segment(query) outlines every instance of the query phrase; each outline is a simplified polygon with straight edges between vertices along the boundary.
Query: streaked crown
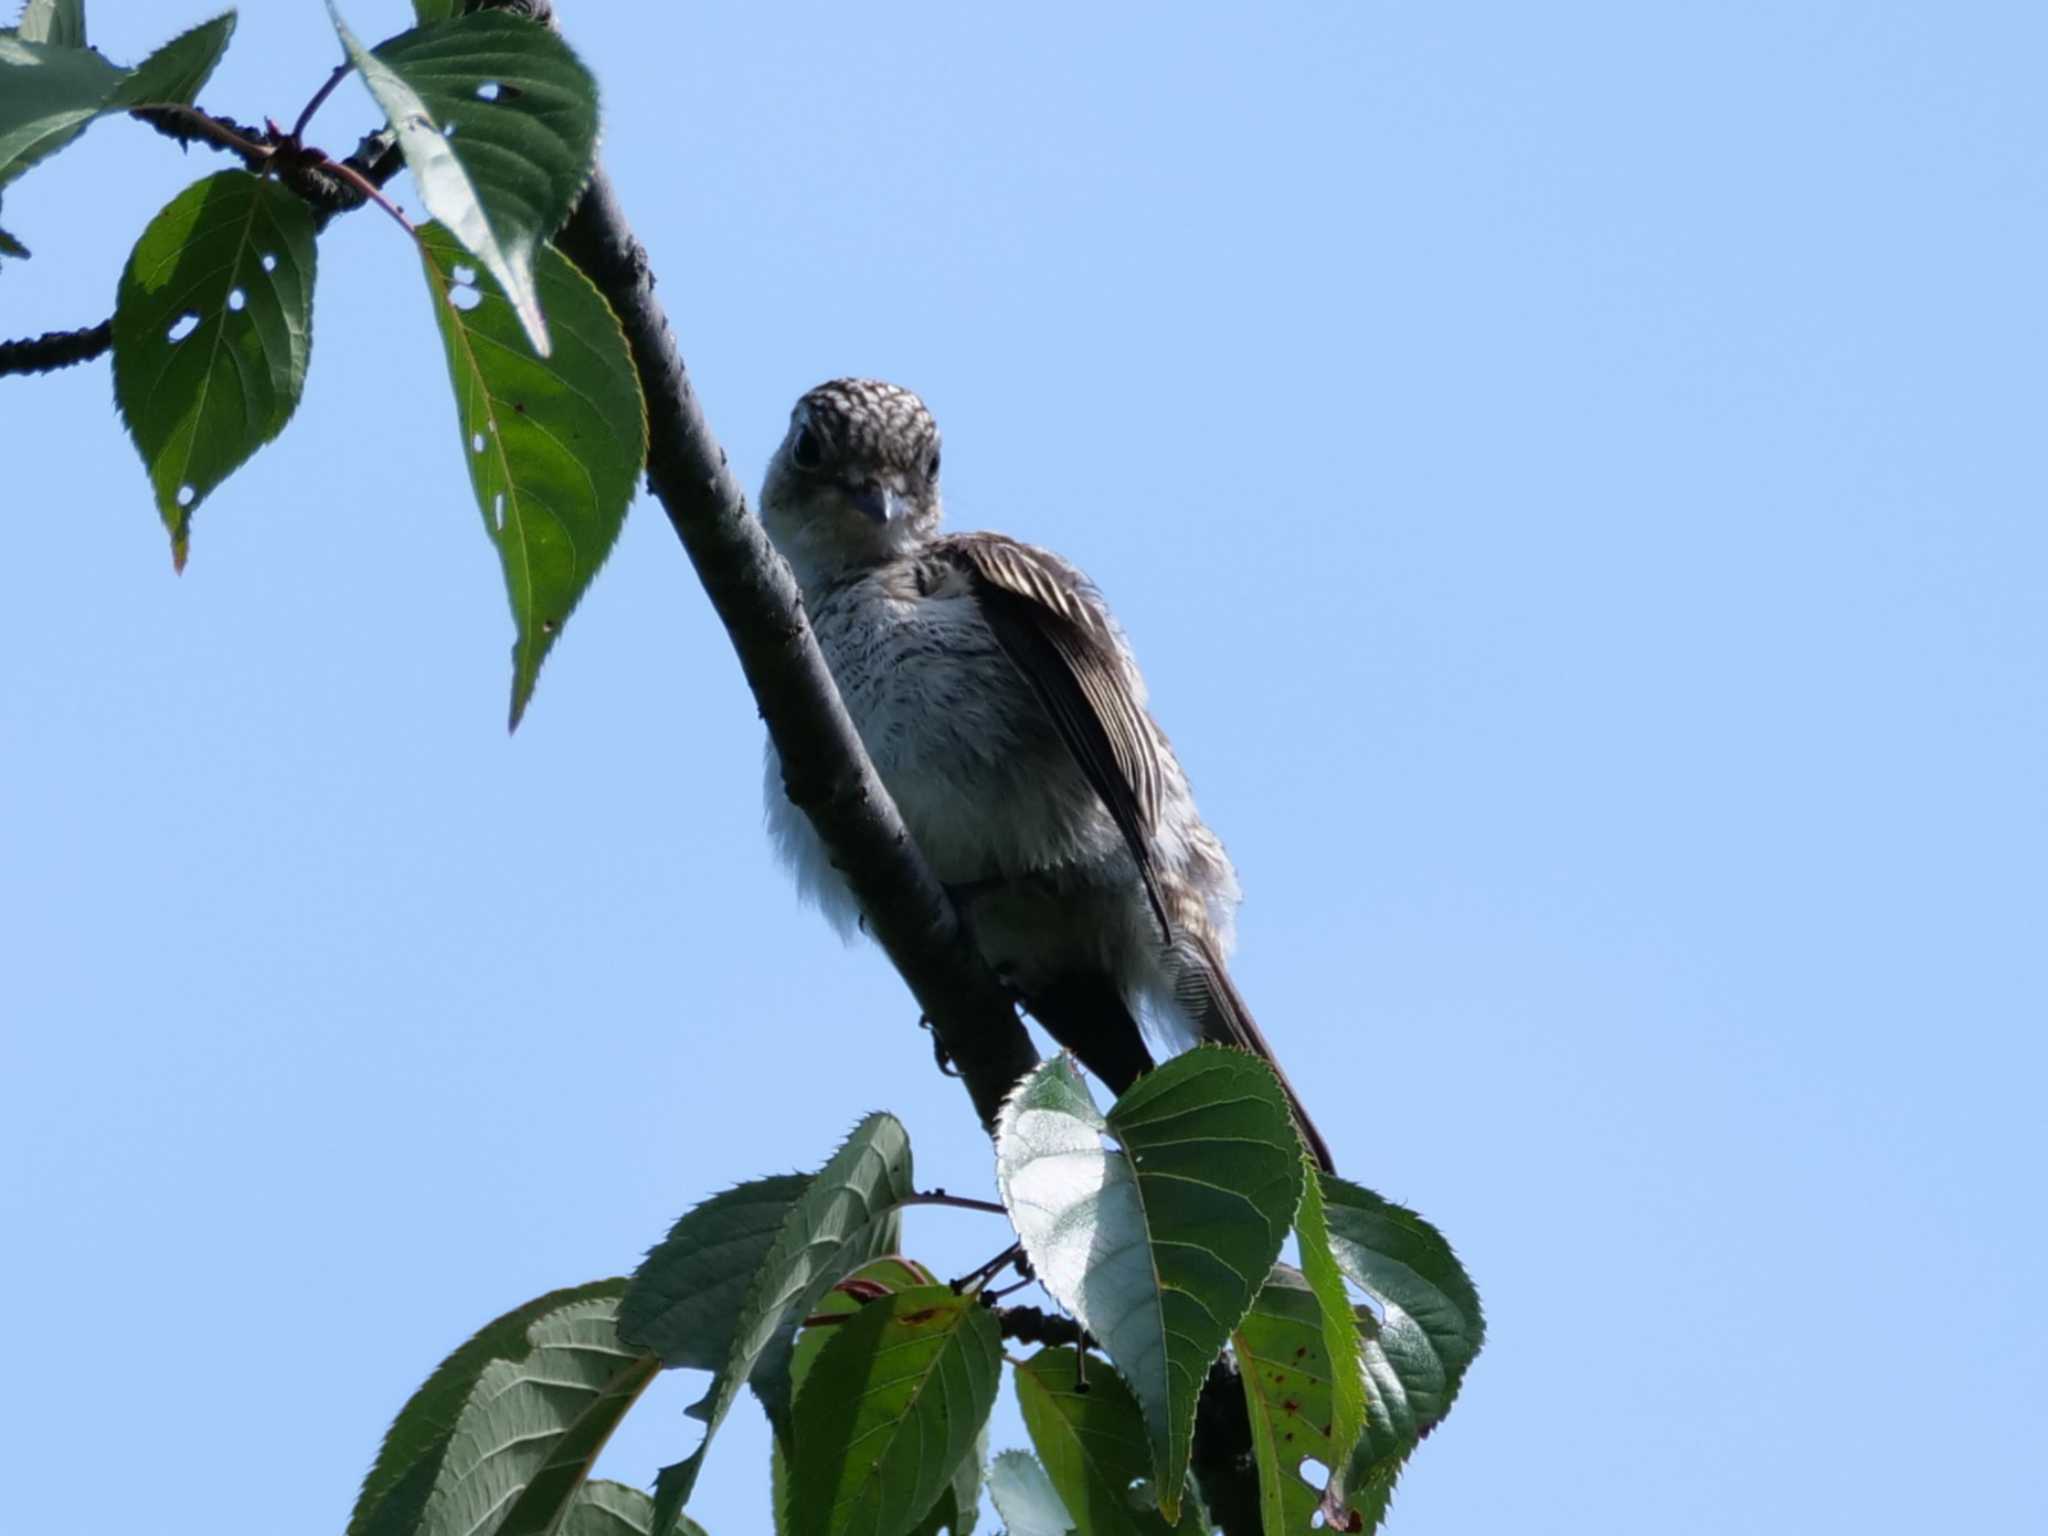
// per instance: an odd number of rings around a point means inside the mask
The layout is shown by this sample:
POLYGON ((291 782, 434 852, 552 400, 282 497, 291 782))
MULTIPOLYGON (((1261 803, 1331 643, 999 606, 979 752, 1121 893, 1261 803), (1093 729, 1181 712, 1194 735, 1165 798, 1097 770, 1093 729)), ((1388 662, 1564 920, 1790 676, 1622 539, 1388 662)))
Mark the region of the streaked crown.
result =
POLYGON ((915 392, 882 380, 845 378, 821 384, 800 397, 793 422, 814 434, 814 443, 800 455, 800 460, 814 450, 825 463, 856 467, 869 472, 896 473, 905 489, 936 479, 939 454, 939 433, 931 413, 915 392))

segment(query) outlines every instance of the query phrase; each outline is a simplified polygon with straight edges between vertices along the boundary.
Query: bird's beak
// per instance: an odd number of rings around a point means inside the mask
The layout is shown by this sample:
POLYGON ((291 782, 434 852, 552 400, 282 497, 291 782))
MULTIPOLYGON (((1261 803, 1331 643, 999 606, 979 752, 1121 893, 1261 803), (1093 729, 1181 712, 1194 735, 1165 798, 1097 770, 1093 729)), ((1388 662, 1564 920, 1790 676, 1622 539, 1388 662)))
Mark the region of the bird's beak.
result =
POLYGON ((870 481, 849 487, 849 494, 854 506, 878 525, 886 525, 900 518, 905 510, 902 497, 893 489, 870 481))

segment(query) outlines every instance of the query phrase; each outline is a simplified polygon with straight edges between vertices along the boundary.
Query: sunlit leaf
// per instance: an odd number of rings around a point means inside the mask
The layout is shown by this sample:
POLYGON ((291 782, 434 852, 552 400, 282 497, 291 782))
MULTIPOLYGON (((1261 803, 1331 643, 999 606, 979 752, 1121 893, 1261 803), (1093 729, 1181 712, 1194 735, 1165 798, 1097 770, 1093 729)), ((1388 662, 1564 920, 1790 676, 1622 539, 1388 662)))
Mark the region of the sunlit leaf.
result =
POLYGON ((1012 1449, 998 1454, 990 1466, 987 1480, 991 1499, 1005 1524, 1007 1536, 1068 1536, 1076 1527, 1042 1465, 1029 1452, 1012 1449))
MULTIPOLYGON (((610 1480, 586 1481, 567 1511, 559 1536, 651 1536, 655 1501, 639 1489, 610 1480)), ((677 1528, 679 1536, 706 1536, 701 1526, 683 1516, 677 1528)))
POLYGON ((236 27, 236 13, 229 11, 174 38, 137 65, 108 95, 106 110, 113 111, 151 105, 187 105, 194 101, 223 55, 236 27))
POLYGON ((535 273, 536 252, 566 218, 594 166, 598 117, 596 83, 558 34, 529 20, 499 11, 479 12, 415 29, 365 51, 328 2, 335 26, 365 83, 387 116, 427 209, 499 283, 534 350, 545 356, 552 344, 535 273))
POLYGON ((903 1536, 930 1511, 972 1449, 995 1399, 1002 1345, 994 1314, 976 1298, 940 1284, 874 1298, 829 1332, 797 1395, 785 1521, 795 1536, 903 1536))
POLYGON ((1282 1091, 1270 1067, 1245 1052, 1205 1047, 1179 1055, 1138 1080, 1105 1118, 1097 1111, 1077 1070, 1065 1056, 1053 1058, 1022 1083, 1004 1109, 998 1132, 998 1169, 1004 1200, 1042 1285, 1104 1345, 1138 1399, 1148 1429, 1161 1508, 1176 1520, 1191 1446, 1195 1402, 1208 1372, 1277 1256, 1299 1204, 1304 1174, 1299 1140, 1282 1091))
POLYGON ((714 1370, 707 1395, 687 1411, 706 1425, 703 1440, 689 1457, 662 1469, 657 1484, 657 1536, 687 1501, 717 1428, 778 1332, 804 1318, 837 1280, 898 1245, 900 1201, 913 1190, 909 1140, 900 1123, 886 1113, 868 1116, 818 1174, 758 1181, 727 1192, 684 1216, 637 1270, 623 1305, 622 1337, 659 1353, 666 1364, 714 1370))
POLYGON ((16 31, 23 41, 82 49, 87 46, 84 0, 26 0, 16 31))
POLYGON ((1369 1295, 1381 1310, 1378 1322, 1363 1329, 1367 1426, 1347 1469, 1346 1485, 1352 1505, 1372 1528, 1383 1515, 1393 1484, 1411 1450, 1443 1420, 1485 1335, 1484 1320, 1476 1290, 1450 1246, 1435 1227, 1414 1212, 1337 1177, 1325 1174, 1321 1180, 1333 1255, 1346 1276, 1369 1295))
POLYGON ((145 464, 179 569, 185 564, 192 513, 224 478, 282 430, 298 403, 310 352, 315 255, 313 219, 303 202, 277 183, 238 170, 221 172, 189 187, 156 216, 136 244, 120 282, 112 324, 115 402, 145 464))
POLYGON ((453 386, 466 464, 487 534, 498 551, 516 626, 509 724, 516 727, 532 694, 542 663, 617 540, 645 458, 646 422, 637 377, 618 321, 588 278, 551 247, 541 247, 535 269, 538 286, 556 319, 556 348, 544 359, 524 347, 512 309, 487 273, 479 272, 453 237, 438 225, 420 231, 423 262, 453 386))
MULTIPOLYGON (((1349 1450, 1339 1450, 1334 1426, 1333 1378, 1320 1300, 1297 1269, 1276 1265, 1252 1310, 1232 1337, 1250 1417, 1259 1481, 1263 1531, 1269 1536, 1305 1536, 1324 1497, 1324 1485, 1333 1468, 1339 1469, 1349 1450), (1304 1461, 1321 1469, 1313 1483, 1302 1475, 1304 1461)), ((1359 1348, 1349 1350, 1355 1371, 1359 1348)), ((1351 1317, 1354 1338, 1358 1323, 1351 1317)))
POLYGON ((189 105, 220 57, 235 26, 233 11, 174 38, 132 70, 122 70, 91 50, 0 32, 0 185, 6 184, 37 162, 73 141, 95 118, 146 104, 189 105))
MULTIPOLYGON (((1316 1169, 1309 1169, 1296 1222, 1303 1274, 1317 1301, 1329 1405, 1324 1423, 1331 1454, 1321 1461, 1329 1475, 1324 1498, 1325 1511, 1332 1524, 1340 1523, 1345 1504, 1345 1480, 1350 1456, 1364 1428, 1365 1398, 1362 1347, 1353 1306, 1332 1251, 1321 1184, 1316 1169)), ((1268 1533, 1279 1530, 1268 1520, 1268 1533)))
POLYGON ((75 139, 100 111, 124 72, 89 50, 33 42, 0 32, 0 185, 5 185, 38 161, 75 139))
POLYGON ((658 1370, 658 1359, 619 1343, 614 1319, 624 1280, 610 1280, 545 1296, 496 1320, 460 1348, 430 1376, 396 1418, 362 1489, 347 1531, 350 1536, 523 1536, 555 1531, 577 1499, 591 1465, 612 1429, 658 1370))

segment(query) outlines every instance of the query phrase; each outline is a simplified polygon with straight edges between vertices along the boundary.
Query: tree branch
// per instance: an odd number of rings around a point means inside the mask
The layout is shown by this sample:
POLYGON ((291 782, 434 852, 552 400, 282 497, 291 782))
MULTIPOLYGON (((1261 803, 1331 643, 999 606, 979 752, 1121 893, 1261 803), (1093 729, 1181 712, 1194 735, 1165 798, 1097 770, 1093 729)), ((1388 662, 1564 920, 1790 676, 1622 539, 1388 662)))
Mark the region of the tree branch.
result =
POLYGON ((647 255, 630 228, 602 166, 555 242, 596 284, 622 322, 640 378, 649 416, 648 479, 725 627, 784 766, 789 798, 808 816, 858 897, 870 931, 900 972, 965 1082, 985 1126, 992 1129, 1004 1097, 1038 1059, 1009 996, 980 959, 950 899, 924 862, 862 746, 813 637, 794 580, 753 514, 702 414, 657 298, 647 255))
POLYGON ((76 330, 49 332, 37 337, 0 342, 0 375, 48 372, 94 358, 107 351, 111 345, 111 319, 76 330))

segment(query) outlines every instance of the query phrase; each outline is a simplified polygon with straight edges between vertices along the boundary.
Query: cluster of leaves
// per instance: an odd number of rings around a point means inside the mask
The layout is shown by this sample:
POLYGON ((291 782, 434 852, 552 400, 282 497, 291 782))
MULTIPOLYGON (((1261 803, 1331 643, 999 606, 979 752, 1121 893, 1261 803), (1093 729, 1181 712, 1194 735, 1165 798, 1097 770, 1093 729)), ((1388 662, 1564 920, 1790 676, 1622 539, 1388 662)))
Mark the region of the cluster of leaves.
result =
MULTIPOLYGON (((358 174, 303 142, 307 122, 343 73, 355 71, 375 98, 434 223, 418 228, 386 204, 417 244, 454 391, 462 445, 478 507, 503 569, 516 627, 510 719, 516 727, 554 640, 616 541, 645 456, 646 419, 636 374, 617 320, 591 282, 546 242, 569 214, 595 163, 598 92, 587 70, 553 31, 518 16, 488 10, 462 15, 450 0, 415 0, 419 27, 365 50, 329 3, 346 60, 293 125, 255 139, 191 107, 233 36, 233 11, 187 32, 127 70, 87 46, 82 0, 30 0, 17 28, 0 34, 0 187, 76 138, 96 118, 125 111, 175 115, 182 129, 240 155, 249 167, 205 177, 173 198, 142 232, 120 279, 112 323, 116 404, 143 460, 179 569, 188 557, 192 513, 227 476, 285 428, 301 397, 311 349, 317 220, 282 173, 314 165, 382 199, 358 174)), ((0 252, 26 255, 21 243, 0 233, 0 252)))
POLYGON ((756 1394, 772 1426, 775 1523, 781 1536, 967 1536, 985 1485, 1012 1536, 1127 1536, 1212 1529, 1189 1470, 1197 1400, 1218 1358, 1231 1358, 1251 1421, 1265 1536, 1377 1527, 1404 1459, 1447 1411, 1484 1332, 1476 1294, 1446 1242, 1420 1217, 1334 1176, 1315 1174, 1270 1068, 1245 1053, 1205 1046, 1150 1072, 1103 1115, 1070 1059, 1053 1058, 1020 1084, 998 1126, 997 1181, 1019 1243, 970 1276, 947 1284, 902 1252, 902 1210, 951 1198, 916 1194, 908 1135, 890 1115, 870 1115, 816 1174, 766 1177, 716 1195, 681 1218, 630 1277, 552 1293, 500 1318, 456 1351, 401 1410, 364 1485, 348 1536, 521 1536, 558 1531, 664 1536, 698 1529, 684 1512, 717 1431, 745 1387, 756 1394), (711 1386, 688 1413, 704 1426, 694 1451, 658 1473, 652 1495, 585 1477, 613 1428, 660 1368, 708 1370, 711 1386), (1073 1320, 1076 1340, 1007 1360, 1031 1446, 988 1458, 986 1424, 999 1392, 1005 1337, 1032 1333, 989 1285, 1012 1262, 1027 1270, 1073 1320), (1279 1262, 1291 1229, 1301 1266, 1279 1262))

